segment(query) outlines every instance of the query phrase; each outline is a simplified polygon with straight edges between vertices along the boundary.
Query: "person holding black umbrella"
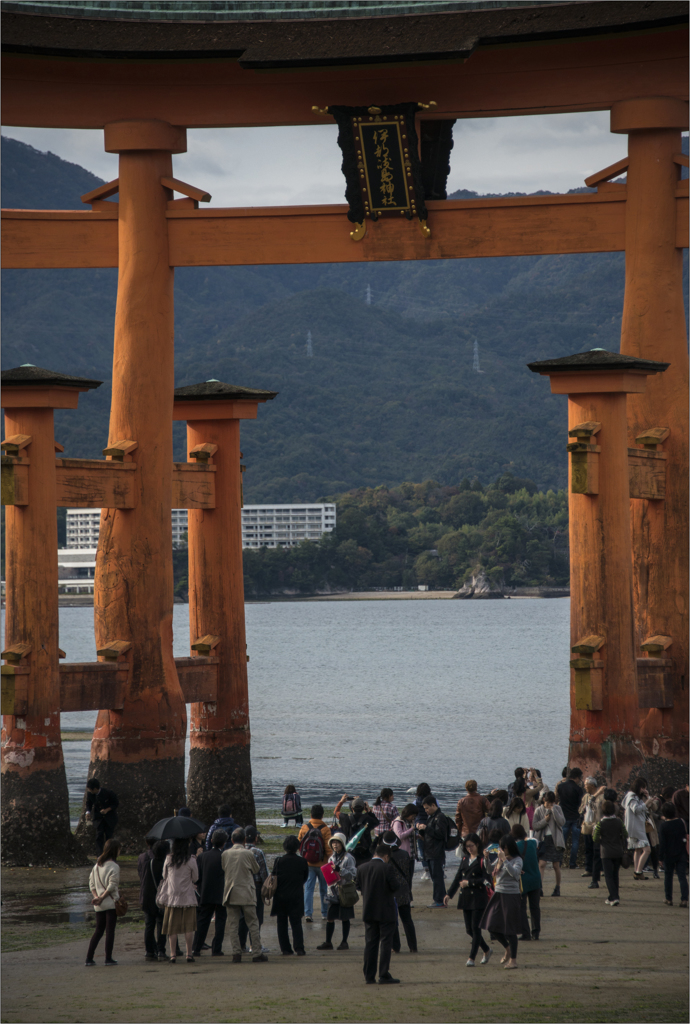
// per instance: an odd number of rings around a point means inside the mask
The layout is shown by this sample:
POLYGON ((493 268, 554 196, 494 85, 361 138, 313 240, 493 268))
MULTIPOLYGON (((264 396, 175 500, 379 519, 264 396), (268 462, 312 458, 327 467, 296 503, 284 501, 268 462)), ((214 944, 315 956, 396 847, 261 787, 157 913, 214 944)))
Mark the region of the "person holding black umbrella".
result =
POLYGON ((187 962, 194 963, 193 948, 193 937, 196 930, 197 896, 195 887, 199 876, 197 861, 190 851, 190 838, 204 831, 204 825, 190 817, 176 816, 159 820, 146 838, 172 839, 172 850, 165 860, 158 901, 164 908, 163 933, 168 935, 170 943, 170 963, 176 964, 177 935, 185 933, 187 962))

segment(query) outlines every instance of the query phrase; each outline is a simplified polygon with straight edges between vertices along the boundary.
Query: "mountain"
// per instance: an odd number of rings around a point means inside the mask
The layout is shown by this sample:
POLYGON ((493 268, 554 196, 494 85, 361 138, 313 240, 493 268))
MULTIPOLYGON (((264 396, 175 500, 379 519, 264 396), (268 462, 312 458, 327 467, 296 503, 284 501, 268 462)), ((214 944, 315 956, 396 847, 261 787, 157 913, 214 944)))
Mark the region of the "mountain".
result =
MULTIPOLYGON (((564 486, 566 402, 549 394, 548 382, 526 370, 526 362, 597 346, 618 349, 624 278, 623 253, 584 255, 302 266, 186 268, 176 270, 176 374, 178 386, 210 378, 279 391, 277 399, 259 408, 259 419, 242 424, 242 444, 249 470, 245 476, 246 501, 304 501, 345 490, 433 478, 441 486, 453 486, 466 476, 487 484, 506 472, 533 479, 540 488, 564 486), (476 340, 481 373, 472 369, 476 340), (312 338, 312 357, 307 353, 307 332, 312 338), (372 304, 364 299, 369 284, 372 304)), ((100 390, 81 396, 79 410, 56 413, 56 436, 72 457, 98 457, 107 437, 117 272, 113 270, 5 271, 2 317, 5 367, 27 362, 105 380, 100 390)), ((2 139, 3 206, 30 208, 81 208, 79 196, 100 182, 86 170, 14 140, 2 139)), ((184 424, 174 424, 176 458, 184 459, 184 424)))

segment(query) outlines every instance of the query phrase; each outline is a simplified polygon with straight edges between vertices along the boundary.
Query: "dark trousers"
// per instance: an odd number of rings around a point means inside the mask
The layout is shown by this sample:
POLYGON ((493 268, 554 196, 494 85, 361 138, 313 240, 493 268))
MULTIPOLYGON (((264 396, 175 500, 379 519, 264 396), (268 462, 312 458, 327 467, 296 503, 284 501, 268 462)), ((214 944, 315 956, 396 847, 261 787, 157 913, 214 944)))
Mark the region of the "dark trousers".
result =
POLYGON ((396 925, 395 921, 386 922, 368 921, 365 924, 365 944, 363 970, 367 981, 372 981, 376 980, 377 960, 379 971, 379 978, 388 976, 390 972, 390 963, 393 937, 396 925))
POLYGON ((469 959, 475 960, 479 947, 484 953, 488 952, 489 947, 481 935, 481 930, 479 926, 484 912, 484 908, 475 910, 463 910, 466 932, 472 939, 469 959))
POLYGON ((302 911, 301 910, 293 914, 277 913, 277 929, 278 939, 281 951, 285 953, 298 952, 304 952, 304 943, 302 923, 302 911), (291 946, 288 928, 288 921, 292 932, 292 938, 293 946, 291 946))
POLYGON ((531 934, 537 937, 540 933, 540 889, 537 888, 521 894, 521 902, 522 936, 530 936, 530 928, 527 913, 527 905, 529 902, 529 910, 531 921, 531 934))
POLYGON ((659 863, 659 844, 650 847, 650 855, 649 860, 653 869, 654 876, 658 875, 659 863))
POLYGON ((576 867, 580 835, 580 825, 579 818, 571 820, 566 820, 563 826, 562 831, 564 840, 567 844, 568 835, 571 835, 570 863, 571 868, 576 867))
MULTIPOLYGON (((243 915, 239 923, 239 935, 240 947, 244 950, 249 931, 243 915)), ((264 913, 264 904, 259 891, 257 896, 256 909, 259 929, 263 923, 264 913)), ((258 955, 262 950, 253 950, 254 954, 258 955)))
POLYGON ((619 874, 622 858, 618 858, 602 858, 603 870, 609 896, 609 900, 619 900, 619 874))
POLYGON ((215 926, 214 937, 212 941, 212 954, 217 955, 221 954, 227 918, 227 911, 224 905, 211 903, 201 903, 197 911, 197 928, 194 940, 194 951, 199 954, 206 940, 214 912, 215 914, 215 926))
POLYGON ((145 924, 144 935, 145 951, 147 956, 154 956, 161 954, 165 955, 166 949, 166 938, 162 933, 162 927, 164 916, 164 911, 156 909, 156 912, 144 911, 144 920, 145 924))
POLYGON ((593 873, 594 850, 594 843, 592 835, 584 834, 585 852, 585 870, 588 872, 593 873))
POLYGON ((664 863, 664 878, 665 898, 670 901, 672 898, 673 878, 674 872, 677 873, 680 886, 680 895, 681 901, 688 901, 688 882, 687 878, 688 864, 688 859, 686 855, 679 858, 674 858, 666 855, 664 863))
POLYGON ((437 859, 428 859, 427 864, 433 887, 433 901, 436 903, 443 903, 446 893, 444 877, 444 861, 441 857, 437 859))
POLYGON ((592 881, 599 883, 603 869, 600 851, 600 844, 594 842, 593 847, 592 881))
POLYGON ((296 815, 293 815, 288 817, 284 816, 284 823, 287 824, 292 820, 294 820, 296 826, 301 826, 303 823, 303 816, 301 812, 296 815))
POLYGON ((117 815, 111 811, 106 816, 101 818, 95 822, 96 834, 96 844, 99 854, 103 852, 105 842, 113 836, 117 825, 117 815))
POLYGON ((492 938, 499 942, 505 949, 509 949, 511 959, 515 959, 517 955, 518 943, 518 939, 517 935, 506 935, 502 933, 494 932, 490 932, 492 938))
POLYGON ((100 911, 96 911, 96 926, 89 945, 86 959, 88 961, 93 960, 96 949, 105 931, 105 959, 109 961, 112 957, 117 916, 115 909, 110 910, 100 911))
MULTIPOLYGON (((415 951, 417 950, 417 942, 415 925, 412 919, 411 908, 408 904, 398 907, 399 918, 403 925, 408 948, 415 951)), ((396 923, 395 931, 393 936, 392 947, 394 951, 399 952, 401 947, 399 927, 396 923)))

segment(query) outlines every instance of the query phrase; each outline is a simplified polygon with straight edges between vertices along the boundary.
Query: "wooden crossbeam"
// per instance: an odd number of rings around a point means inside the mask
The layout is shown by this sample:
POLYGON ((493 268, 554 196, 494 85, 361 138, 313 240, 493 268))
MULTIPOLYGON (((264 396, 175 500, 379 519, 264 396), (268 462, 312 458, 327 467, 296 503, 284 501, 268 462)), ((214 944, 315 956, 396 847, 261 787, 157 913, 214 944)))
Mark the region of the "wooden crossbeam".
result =
MULTIPOLYGON (((407 220, 386 220, 368 224, 365 239, 353 243, 344 205, 262 208, 202 209, 168 209, 171 266, 249 265, 455 258, 624 250, 625 240, 625 191, 611 193, 457 201, 428 201, 431 238, 426 240, 407 220)), ((2 210, 3 268, 93 267, 118 266, 117 209, 107 212, 2 210)), ((687 235, 687 200, 678 199, 679 245, 687 235)))

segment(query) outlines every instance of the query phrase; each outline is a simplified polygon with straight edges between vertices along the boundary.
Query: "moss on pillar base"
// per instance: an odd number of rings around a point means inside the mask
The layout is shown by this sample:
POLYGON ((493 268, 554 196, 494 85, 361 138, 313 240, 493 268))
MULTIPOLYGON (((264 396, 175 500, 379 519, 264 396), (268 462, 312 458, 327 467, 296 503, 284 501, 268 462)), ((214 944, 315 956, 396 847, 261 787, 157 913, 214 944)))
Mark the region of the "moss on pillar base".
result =
MULTIPOLYGON (((156 760, 143 760, 136 762, 123 762, 96 759, 91 761, 88 776, 97 778, 102 786, 115 792, 119 801, 117 812, 118 819, 114 835, 122 844, 122 852, 129 854, 141 852, 145 847, 144 838, 153 825, 162 818, 172 816, 176 810, 185 805, 184 774, 184 757, 156 760)), ((95 830, 86 824, 83 811, 76 834, 84 837, 90 848, 95 836, 95 830)))
POLYGON ((252 785, 250 746, 235 746, 218 749, 192 747, 190 754, 190 765, 188 779, 188 804, 194 816, 208 826, 216 819, 218 806, 223 803, 229 803, 234 819, 241 825, 255 824, 255 808, 252 785))
POLYGON ((71 831, 66 777, 64 767, 47 771, 35 771, 23 776, 11 770, 2 774, 2 864, 10 867, 27 866, 74 867, 89 864, 86 853, 71 831))

